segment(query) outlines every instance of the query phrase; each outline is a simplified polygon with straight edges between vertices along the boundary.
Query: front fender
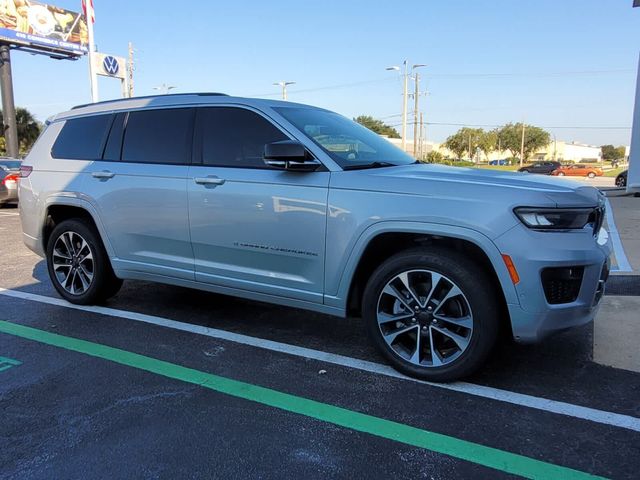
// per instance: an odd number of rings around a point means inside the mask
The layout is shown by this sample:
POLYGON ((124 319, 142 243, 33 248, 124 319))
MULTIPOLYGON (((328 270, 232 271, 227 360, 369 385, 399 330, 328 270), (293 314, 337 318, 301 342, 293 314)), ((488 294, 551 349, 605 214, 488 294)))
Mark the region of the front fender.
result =
MULTIPOLYGON (((490 261, 500 283, 507 304, 518 304, 518 297, 515 289, 497 246, 487 237, 481 233, 467 228, 440 224, 406 221, 382 221, 371 225, 363 231, 353 246, 338 282, 335 295, 325 295, 324 300, 326 305, 346 310, 346 304, 351 284, 360 259, 369 244, 376 236, 386 233, 414 233, 447 237, 468 241, 474 244, 484 252, 490 261)), ((327 291, 331 291, 331 286, 327 285, 327 291)))

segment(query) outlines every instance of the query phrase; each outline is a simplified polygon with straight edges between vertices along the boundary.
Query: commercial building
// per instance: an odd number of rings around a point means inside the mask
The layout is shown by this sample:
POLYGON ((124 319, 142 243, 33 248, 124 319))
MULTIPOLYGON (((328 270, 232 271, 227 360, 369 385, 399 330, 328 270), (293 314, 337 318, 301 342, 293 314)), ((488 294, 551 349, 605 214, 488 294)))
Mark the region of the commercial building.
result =
POLYGON ((556 160, 562 162, 598 162, 602 160, 602 155, 601 148, 597 146, 573 142, 556 141, 550 143, 544 148, 537 151, 532 155, 531 160, 556 160))

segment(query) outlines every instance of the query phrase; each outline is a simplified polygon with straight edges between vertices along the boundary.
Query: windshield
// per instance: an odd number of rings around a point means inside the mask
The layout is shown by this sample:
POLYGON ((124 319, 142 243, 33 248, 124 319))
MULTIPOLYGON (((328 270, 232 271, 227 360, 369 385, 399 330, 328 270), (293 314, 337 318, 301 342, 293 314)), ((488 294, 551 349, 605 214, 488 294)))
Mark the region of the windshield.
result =
POLYGON ((335 113, 323 110, 310 108, 280 107, 274 109, 308 136, 315 143, 319 146, 337 163, 344 169, 400 165, 415 163, 414 159, 384 138, 355 122, 335 113))

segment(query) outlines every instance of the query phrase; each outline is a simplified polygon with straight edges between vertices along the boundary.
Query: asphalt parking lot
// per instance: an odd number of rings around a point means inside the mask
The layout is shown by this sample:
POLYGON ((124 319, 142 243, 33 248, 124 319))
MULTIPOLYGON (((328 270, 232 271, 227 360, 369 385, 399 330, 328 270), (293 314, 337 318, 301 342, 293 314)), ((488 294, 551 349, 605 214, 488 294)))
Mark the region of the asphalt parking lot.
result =
POLYGON ((22 246, 18 210, 6 208, 0 210, 0 478, 434 478, 638 478, 640 459, 640 374, 592 363, 592 326, 560 334, 537 346, 501 345, 481 372, 463 382, 437 386, 404 378, 389 368, 369 344, 358 319, 342 319, 181 288, 131 281, 103 307, 74 308, 59 299, 48 279, 44 261, 22 246))

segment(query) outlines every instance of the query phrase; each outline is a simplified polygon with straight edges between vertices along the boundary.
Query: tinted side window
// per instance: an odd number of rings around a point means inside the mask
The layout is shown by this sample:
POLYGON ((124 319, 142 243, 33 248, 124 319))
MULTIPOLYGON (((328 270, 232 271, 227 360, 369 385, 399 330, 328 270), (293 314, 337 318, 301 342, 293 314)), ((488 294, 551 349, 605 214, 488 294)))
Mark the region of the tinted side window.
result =
POLYGON ((124 128, 124 124, 127 113, 118 113, 115 117, 112 124, 106 144, 103 159, 111 161, 119 161, 121 156, 122 143, 124 128))
POLYGON ((122 153, 122 161, 128 162, 174 164, 187 164, 190 160, 190 150, 192 138, 193 109, 187 108, 172 109, 137 111, 130 112, 126 123, 122 153))
POLYGON ((113 116, 109 114, 107 115, 100 115, 71 119, 66 121, 53 145, 51 153, 54 158, 69 159, 92 160, 99 160, 102 156, 102 150, 113 116))
POLYGON ((198 135, 201 140, 201 156, 203 165, 245 168, 268 168, 263 161, 264 148, 265 144, 289 139, 289 138, 270 122, 261 116, 251 111, 239 108, 213 107, 213 108, 200 108, 197 115, 198 129, 198 135))

